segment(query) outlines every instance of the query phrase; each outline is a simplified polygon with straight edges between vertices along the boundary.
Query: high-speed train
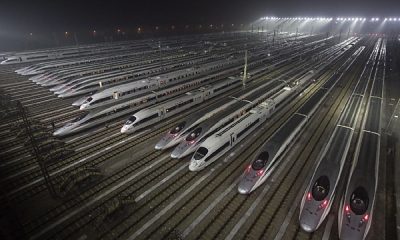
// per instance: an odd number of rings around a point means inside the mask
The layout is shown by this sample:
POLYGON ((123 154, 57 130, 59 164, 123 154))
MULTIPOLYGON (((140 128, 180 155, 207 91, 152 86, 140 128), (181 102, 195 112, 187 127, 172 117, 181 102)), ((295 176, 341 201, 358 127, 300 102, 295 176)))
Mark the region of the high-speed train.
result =
POLYGON ((121 129, 121 133, 131 133, 148 126, 174 115, 187 109, 203 102, 209 99, 240 85, 241 81, 240 77, 231 77, 226 80, 216 84, 203 87, 195 91, 188 92, 183 96, 181 96, 169 101, 140 111, 131 116, 121 129))
MULTIPOLYGON (((265 100, 270 94, 265 92, 265 88, 268 84, 272 89, 278 87, 276 83, 282 78, 286 80, 279 84, 281 87, 285 85, 289 78, 302 75, 302 70, 306 69, 305 65, 309 65, 313 63, 307 61, 306 63, 294 68, 286 73, 274 82, 267 82, 256 88, 243 94, 239 94, 238 101, 231 100, 230 103, 225 104, 226 107, 212 113, 202 113, 184 120, 176 125, 165 134, 156 145, 155 149, 159 150, 168 148, 179 144, 179 146, 175 148, 171 154, 171 157, 176 158, 180 158, 195 151, 204 138, 206 136, 211 135, 222 127, 229 123, 256 105, 265 100), (250 99, 251 102, 247 103, 242 99, 250 99), (254 99, 250 96, 254 94, 258 97, 254 99), (185 141, 187 137, 189 141, 185 141), (229 105, 234 104, 234 106, 229 105)), ((322 51, 327 53, 327 61, 332 61, 339 56, 334 51, 339 51, 339 55, 343 53, 339 50, 354 40, 354 39, 336 45, 329 50, 331 51, 322 51)), ((277 61, 273 61, 269 67, 263 66, 250 71, 249 72, 252 77, 260 74, 264 74, 268 69, 273 69, 277 66, 281 65, 281 60, 278 59, 277 61)), ((302 52, 298 52, 299 54, 303 54, 302 52)))
MULTIPOLYGON (((206 139, 199 147, 194 154, 190 161, 189 168, 190 171, 198 171, 203 169, 229 150, 265 121, 269 117, 273 114, 275 107, 275 101, 280 102, 287 97, 290 88, 284 88, 285 92, 279 92, 270 99, 260 104, 255 108, 212 136, 206 139)), ((359 54, 363 49, 360 49, 355 53, 359 54)), ((349 59, 355 59, 356 55, 349 59)))
MULTIPOLYGON (((174 97, 178 95, 193 89, 194 87, 198 87, 198 82, 193 82, 192 84, 183 86, 181 85, 175 86, 155 92, 150 93, 143 96, 139 96, 131 100, 126 101, 109 107, 94 109, 84 114, 70 122, 61 128, 56 130, 54 133, 55 136, 63 136, 78 132, 85 129, 101 124, 116 118, 122 116, 129 114, 143 108, 154 104, 174 97)), ((211 77, 204 77, 209 80, 213 79, 212 75, 211 77)))
MULTIPOLYGON (((51 91, 56 91, 65 88, 77 87, 77 84, 82 84, 95 81, 95 78, 102 77, 104 82, 112 82, 117 80, 108 80, 107 77, 115 77, 136 72, 143 73, 143 77, 148 72, 154 72, 168 69, 182 65, 182 61, 186 60, 187 64, 191 64, 190 58, 196 58, 196 55, 189 55, 182 53, 184 54, 179 54, 165 57, 162 62, 167 62, 177 58, 180 60, 173 64, 175 65, 165 64, 161 67, 158 66, 162 63, 153 59, 133 58, 109 61, 105 63, 95 63, 86 65, 82 67, 67 68, 59 70, 54 70, 44 73, 40 79, 36 79, 37 83, 44 86, 55 86, 51 91)), ((33 78, 40 77, 38 76, 34 76, 33 78)))
POLYGON ((200 171, 212 163, 242 140, 263 122, 273 113, 275 106, 274 101, 265 101, 231 124, 224 128, 216 134, 209 137, 201 144, 194 154, 190 161, 189 166, 189 171, 200 171))
POLYGON ((300 206, 299 220, 301 228, 305 231, 310 232, 316 231, 328 214, 334 201, 336 194, 336 189, 342 174, 344 164, 350 145, 355 127, 361 110, 361 106, 375 63, 379 50, 380 42, 378 41, 366 64, 354 90, 341 115, 332 135, 330 137, 327 144, 318 156, 319 161, 308 186, 305 190, 300 206))
POLYGON ((384 40, 378 66, 372 86, 364 117, 360 134, 354 155, 353 162, 349 177, 344 194, 340 202, 338 218, 338 230, 340 239, 362 240, 366 238, 371 226, 374 213, 378 181, 380 150, 381 123, 384 79, 385 78, 386 44, 384 40))
POLYGON ((122 75, 126 75, 134 73, 136 77, 141 76, 145 76, 149 74, 167 70, 182 66, 194 64, 195 60, 202 57, 195 54, 188 55, 184 53, 170 56, 165 56, 161 62, 154 59, 132 58, 98 64, 98 63, 87 65, 83 67, 70 69, 70 68, 63 69, 59 71, 56 70, 32 77, 32 80, 34 80, 39 84, 43 86, 56 86, 50 90, 53 91, 57 91, 63 88, 68 88, 77 87, 78 84, 83 84, 98 81, 99 76, 107 85, 107 82, 115 82, 119 76, 123 79, 122 75), (178 59, 172 64, 167 63, 174 59, 178 59), (34 79, 36 77, 41 79, 34 79), (112 77, 114 79, 107 79, 112 77))
POLYGON ((32 81, 40 85, 45 86, 54 86, 60 84, 70 83, 77 78, 94 76, 97 74, 101 74, 112 73, 117 71, 121 71, 129 69, 154 62, 156 60, 145 60, 138 58, 126 58, 120 59, 105 62, 94 62, 94 63, 75 66, 66 67, 59 69, 55 69, 49 70, 41 74, 28 78, 32 81))
MULTIPOLYGON (((309 100, 301 106, 299 110, 290 117, 264 144, 244 172, 238 184, 238 192, 242 194, 249 194, 266 181, 276 167, 283 159, 279 157, 295 137, 303 128, 309 119, 314 113, 321 103, 333 88, 338 81, 349 68, 352 65, 356 58, 365 49, 362 47, 357 50, 343 65, 344 69, 330 77, 317 92, 313 94, 309 100)), ((304 83, 299 85, 305 87, 304 83)))
POLYGON ((149 55, 157 53, 155 50, 143 50, 138 52, 124 52, 116 54, 117 53, 106 53, 99 56, 74 58, 66 60, 61 60, 46 62, 37 63, 17 70, 15 72, 22 75, 35 75, 45 73, 52 70, 60 70, 65 68, 69 68, 87 64, 104 64, 110 61, 115 61, 132 58, 133 57, 139 57, 143 55, 149 55))
POLYGON ((30 52, 20 53, 10 56, 6 57, 7 58, 0 63, 2 65, 31 62, 38 61, 43 61, 57 59, 77 57, 84 56, 88 56, 97 55, 105 53, 131 49, 136 45, 126 45, 116 44, 108 46, 107 44, 95 44, 95 46, 89 45, 82 47, 71 47, 67 49, 63 49, 61 48, 57 49, 43 50, 34 52, 30 52))
MULTIPOLYGON (((206 72, 222 69, 241 62, 242 59, 230 59, 226 60, 221 60, 211 63, 205 64, 197 68, 190 68, 168 73, 141 81, 129 83, 109 88, 103 91, 87 97, 84 101, 79 100, 81 110, 93 108, 106 105, 115 102, 116 97, 121 101, 136 96, 141 93, 146 92, 153 91, 160 88, 186 81, 198 75, 201 75, 206 72)), ((248 66, 251 67, 259 65, 265 62, 270 57, 262 57, 262 53, 254 56, 248 66)), ((271 68, 274 66, 268 66, 271 68)))
MULTIPOLYGON (((198 67, 193 67, 186 69, 176 71, 169 73, 161 74, 158 80, 164 84, 163 80, 167 84, 174 83, 178 83, 184 81, 197 75, 201 75, 207 72, 212 73, 212 72, 226 68, 241 61, 243 59, 232 59, 228 60, 220 60, 205 64, 198 67)), ((93 81, 91 78, 83 82, 78 83, 68 88, 56 91, 55 94, 58 94, 58 97, 68 97, 75 96, 87 93, 92 92, 100 88, 98 81, 93 81)), ((107 85, 108 87, 122 83, 127 82, 135 74, 130 74, 122 76, 101 81, 103 86, 107 85)))
MULTIPOLYGON (((91 109, 103 106, 120 101, 126 100, 144 93, 154 91, 165 87, 184 82, 191 79, 196 76, 202 75, 204 71, 213 71, 217 69, 223 68, 223 65, 220 65, 217 61, 216 65, 208 67, 202 68, 195 68, 193 67, 180 70, 169 73, 162 74, 158 76, 154 77, 150 77, 146 79, 138 81, 131 82, 124 84, 108 88, 102 91, 86 97, 82 104, 80 106, 81 110, 91 109)), ((143 76, 142 72, 136 72, 135 75, 139 76, 143 76)), ((174 64, 170 66, 174 68, 179 66, 182 64, 174 64)), ((152 67, 147 75, 152 74, 154 70, 152 67)), ((183 64, 188 64, 188 61, 183 64)))
MULTIPOLYGON (((197 112, 193 115, 183 121, 179 123, 167 132, 160 140, 156 145, 155 149, 159 150, 168 148, 174 146, 182 141, 194 130, 201 124, 205 121, 217 115, 223 114, 220 112, 226 112, 228 108, 230 109, 233 104, 240 102, 244 102, 243 99, 254 92, 263 88, 264 84, 263 85, 249 92, 244 89, 239 93, 240 97, 239 98, 233 97, 229 97, 219 102, 219 107, 211 111, 201 112, 197 112), (243 92, 247 92, 244 95, 243 92)), ((267 70, 268 68, 264 66, 254 71, 258 71, 262 68, 263 70, 267 70)), ((213 120, 209 120, 213 122, 213 120)), ((253 76, 252 74, 249 75, 253 76)), ((265 83, 266 84, 270 83, 265 83)))
POLYGON ((258 88, 244 95, 239 97, 239 99, 230 100, 230 105, 225 108, 216 114, 210 117, 203 122, 198 124, 195 128, 185 134, 184 138, 176 148, 172 151, 171 156, 173 158, 182 158, 196 151, 202 142, 222 129, 232 123, 237 119, 260 103, 264 101, 274 93, 275 89, 284 87, 286 83, 281 83, 278 78, 276 81, 269 81, 265 83, 258 88))

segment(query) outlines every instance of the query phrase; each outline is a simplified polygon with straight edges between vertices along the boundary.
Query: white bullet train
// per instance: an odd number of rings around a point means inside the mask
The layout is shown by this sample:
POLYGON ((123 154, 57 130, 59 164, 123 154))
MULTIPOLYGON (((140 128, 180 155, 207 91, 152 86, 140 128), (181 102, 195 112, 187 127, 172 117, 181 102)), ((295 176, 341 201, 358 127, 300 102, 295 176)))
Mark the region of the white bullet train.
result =
POLYGON ((163 71, 181 66, 190 65, 202 61, 204 59, 194 54, 190 55, 186 54, 167 56, 163 58, 163 64, 160 68, 161 63, 155 59, 145 59, 141 58, 127 59, 98 64, 98 63, 86 65, 82 67, 67 68, 59 70, 50 71, 43 74, 32 77, 32 80, 43 86, 56 86, 53 90, 59 90, 67 85, 71 87, 83 82, 85 80, 90 80, 91 78, 104 77, 102 78, 120 76, 125 74, 134 73, 138 76, 144 76, 159 71, 163 71), (178 59, 172 64, 168 63, 175 59, 178 59), (199 57, 201 59, 195 62, 199 57), (46 75, 50 73, 50 76, 46 75))
POLYGON ((262 103, 220 131, 216 134, 209 137, 201 144, 194 154, 190 161, 189 168, 190 171, 200 171, 212 163, 232 148, 260 125, 273 113, 275 106, 274 102, 269 100, 262 103))
MULTIPOLYGON (((151 91, 174 84, 182 83, 196 76, 201 75, 207 72, 211 73, 217 70, 222 70, 232 66, 236 65, 242 61, 242 59, 230 58, 226 60, 220 60, 210 63, 205 64, 197 68, 189 68, 165 74, 142 81, 134 82, 109 88, 103 91, 87 97, 85 100, 78 100, 77 104, 72 105, 82 104, 80 106, 81 110, 90 109, 97 107, 106 105, 115 102, 116 97, 120 101, 136 96, 141 93, 151 91)), ((279 58, 279 55, 273 58, 263 56, 263 51, 252 57, 248 66, 251 67, 257 66, 270 61, 272 59, 279 58)), ((277 64, 262 68, 268 68, 273 69, 277 64)), ((262 71, 260 68, 258 71, 262 71)))
POLYGON ((13 55, 6 57, 0 64, 3 65, 32 62, 37 61, 45 61, 57 59, 69 58, 85 56, 90 56, 103 54, 109 52, 115 52, 127 50, 135 48, 135 44, 123 44, 119 43, 111 45, 104 44, 98 44, 86 45, 82 47, 73 47, 53 49, 41 50, 33 52, 27 52, 17 53, 13 55))
POLYGON ((337 125, 327 144, 318 156, 319 161, 308 186, 305 191, 300 206, 299 220, 301 228, 305 231, 310 232, 316 231, 329 213, 336 194, 336 189, 341 178, 344 164, 350 145, 359 114, 361 110, 361 106, 373 69, 379 50, 379 42, 377 42, 374 50, 371 54, 352 94, 343 111, 342 112, 337 125))
MULTIPOLYGON (((222 69, 230 63, 227 61, 218 61, 214 64, 208 64, 204 67, 196 68, 192 67, 164 74, 154 77, 150 77, 144 80, 137 81, 124 84, 109 88, 94 94, 86 98, 80 106, 81 110, 91 109, 113 103, 117 101, 122 101, 144 93, 154 91, 169 86, 187 81, 197 76, 202 75, 207 71, 211 71, 211 73, 218 69, 222 69)), ((153 69, 150 69, 148 74, 152 74, 153 69)), ((143 76, 139 71, 139 76, 143 76)))
POLYGON ((22 75, 35 75, 44 73, 51 70, 60 70, 64 68, 69 68, 87 64, 96 64, 106 63, 110 61, 114 61, 136 57, 143 55, 151 54, 155 54, 157 52, 154 50, 144 50, 137 52, 126 52, 117 54, 115 53, 106 53, 99 56, 88 57, 84 57, 69 59, 46 62, 37 63, 17 70, 15 72, 22 75))
MULTIPOLYGON (((105 123, 111 120, 131 113, 143 108, 165 100, 169 99, 185 92, 194 88, 198 86, 198 82, 193 82, 192 84, 188 84, 184 86, 180 85, 161 90, 147 94, 143 96, 139 96, 133 99, 107 107, 95 109, 85 113, 65 125, 61 128, 56 130, 53 135, 58 136, 64 136, 81 131, 88 128, 96 126, 102 123, 105 123)), ((209 78, 210 81, 214 78, 209 78)))
MULTIPOLYGON (((166 133, 155 146, 155 149, 159 150, 168 148, 179 144, 179 146, 175 148, 171 154, 171 157, 176 158, 181 158, 195 151, 200 143, 205 139, 204 136, 219 130, 218 126, 216 124, 224 126, 225 121, 220 119, 224 116, 229 125, 231 119, 228 115, 236 116, 234 110, 228 110, 229 113, 224 113, 219 117, 209 113, 208 114, 202 113, 197 116, 191 117, 179 123, 166 133), (208 124, 202 121, 212 122, 208 124), (188 137, 189 141, 184 140, 188 137), (190 138, 189 135, 193 135, 190 138)), ((276 81, 263 84, 259 87, 240 96, 239 99, 246 99, 255 92, 258 97, 256 100, 251 100, 247 107, 242 108, 239 106, 232 108, 236 110, 236 115, 239 116, 266 99, 269 94, 265 93, 257 93, 257 91, 264 89, 268 84, 272 88, 277 87, 278 78, 276 81)), ((251 77, 266 73, 264 72, 288 62, 285 60, 278 59, 265 66, 249 71, 251 77)), ((305 66, 299 66, 298 68, 294 68, 284 74, 281 78, 291 78, 293 72, 300 76, 302 75, 301 70, 305 66)), ((339 50, 344 47, 347 43, 336 44, 330 51, 322 51, 330 55, 335 51, 339 51, 340 55, 342 52, 339 50)), ((333 53, 332 58, 328 56, 328 59, 333 59, 338 56, 333 53)), ((245 102, 237 103, 233 103, 236 101, 232 101, 231 104, 242 104, 245 102)), ((225 112, 227 111, 225 108, 220 109, 225 112)), ((297 52, 297 54, 305 54, 302 52, 297 52)), ((285 83, 280 83, 282 87, 285 83)), ((235 118, 233 116, 232 122, 235 118)))
MULTIPOLYGON (((301 131, 308 120, 314 113, 321 103, 343 75, 343 71, 346 71, 353 63, 357 56, 361 53, 364 48, 362 47, 355 52, 342 66, 344 69, 334 74, 308 101, 303 104, 301 108, 274 133, 261 148, 257 154, 257 156, 246 169, 241 178, 238 185, 238 192, 242 194, 249 194, 266 181, 272 172, 282 159, 279 158, 282 153, 300 131, 301 131)), ((302 83, 293 87, 298 89, 299 91, 308 85, 307 83, 309 79, 305 78, 302 83)), ((289 96, 287 92, 281 92, 281 101, 289 96)))
POLYGON ((364 240, 367 236, 372 225, 372 221, 376 202, 379 171, 380 147, 382 120, 381 122, 384 82, 385 77, 386 47, 386 38, 383 43, 381 55, 378 63, 378 67, 373 82, 362 125, 359 139, 358 139, 352 165, 346 187, 340 203, 338 218, 338 231, 340 239, 364 240))
POLYGON ((215 84, 206 86, 194 91, 188 92, 183 96, 180 96, 174 99, 169 101, 140 111, 131 116, 121 129, 121 133, 131 133, 160 121, 201 103, 217 95, 239 86, 241 83, 241 79, 238 77, 231 77, 226 80, 215 84))
POLYGON ((62 84, 69 83, 77 78, 89 76, 94 76, 97 74, 106 74, 114 73, 118 71, 120 72, 127 69, 138 68, 142 65, 147 64, 154 62, 149 60, 140 60, 140 62, 137 61, 137 58, 127 58, 120 60, 121 59, 105 62, 107 63, 99 62, 101 63, 96 62, 94 63, 75 66, 65 67, 64 68, 47 70, 46 72, 34 76, 28 79, 40 85, 45 86, 54 86, 58 84, 62 84))
MULTIPOLYGON (((196 76, 200 76, 206 73, 210 73, 214 72, 218 70, 222 70, 226 68, 235 64, 239 64, 242 59, 229 59, 227 60, 222 60, 214 61, 210 63, 203 64, 198 67, 193 67, 172 72, 163 74, 159 76, 161 81, 165 80, 167 84, 173 83, 177 83, 192 78, 196 76)), ((99 80, 88 79, 83 82, 80 82, 70 87, 59 90, 54 93, 61 97, 68 97, 80 95, 98 90, 100 87, 99 80)), ((101 85, 109 87, 120 84, 128 82, 134 77, 134 74, 128 74, 120 76, 111 78, 101 81, 101 85)), ((178 63, 171 66, 167 66, 169 69, 173 66, 177 66, 189 63, 189 60, 185 63, 178 63)))

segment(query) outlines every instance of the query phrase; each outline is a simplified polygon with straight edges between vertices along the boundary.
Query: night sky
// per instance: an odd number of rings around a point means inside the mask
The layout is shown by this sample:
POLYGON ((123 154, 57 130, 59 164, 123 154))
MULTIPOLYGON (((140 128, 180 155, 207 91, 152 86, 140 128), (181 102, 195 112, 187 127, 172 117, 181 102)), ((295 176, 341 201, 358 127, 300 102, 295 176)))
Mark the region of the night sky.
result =
POLYGON ((6 1, 0 0, 0 28, 4 30, 27 31, 64 31, 64 29, 73 29, 71 30, 116 27, 133 27, 143 24, 173 24, 212 23, 216 24, 223 23, 246 23, 265 15, 286 16, 353 16, 376 16, 400 15, 400 0, 334 0, 330 1, 318 0, 198 0, 189 0, 185 1, 179 0, 135 0, 125 1, 115 0, 99 1, 72 0, 64 1, 20 0, 6 1))

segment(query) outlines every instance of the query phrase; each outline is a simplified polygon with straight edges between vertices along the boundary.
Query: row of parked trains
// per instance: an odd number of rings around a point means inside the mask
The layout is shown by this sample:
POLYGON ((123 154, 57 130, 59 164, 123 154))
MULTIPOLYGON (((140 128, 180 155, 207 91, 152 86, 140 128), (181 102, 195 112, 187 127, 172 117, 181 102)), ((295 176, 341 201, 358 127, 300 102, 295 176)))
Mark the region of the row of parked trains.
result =
MULTIPOLYGON (((30 80, 46 87, 60 98, 77 97, 72 104, 85 112, 54 132, 54 136, 65 137, 130 115, 120 130, 125 135, 153 126, 163 120, 179 114, 183 116, 193 108, 210 99, 227 95, 218 100, 218 104, 202 108, 177 124, 165 134, 155 146, 158 151, 173 148, 171 158, 182 158, 190 156, 189 171, 200 171, 214 162, 247 138, 255 129, 259 129, 281 108, 297 97, 323 73, 344 59, 340 66, 330 77, 260 148, 255 157, 245 169, 238 184, 238 193, 249 194, 263 184, 284 159, 282 155, 303 130, 311 117, 347 71, 365 51, 365 47, 360 47, 361 38, 351 38, 334 45, 335 37, 285 35, 281 44, 267 48, 258 41, 244 43, 242 38, 229 42, 230 50, 226 50, 226 39, 214 38, 213 44, 200 41, 187 41, 185 45, 169 45, 160 42, 151 48, 144 43, 136 44, 125 42, 117 46, 118 50, 108 54, 92 55, 39 63, 17 70, 19 74, 30 76, 30 80), (276 78, 260 80, 266 73, 289 65, 293 66, 276 78), (247 73, 242 73, 245 51, 247 51, 247 73), (245 80, 248 86, 231 94, 233 89, 240 89, 245 80), (208 51, 203 51, 205 44, 209 45, 208 51), (126 51, 137 48, 141 51, 126 51)), ((329 213, 343 168, 359 110, 369 78, 374 80, 373 94, 368 105, 372 112, 363 123, 362 136, 356 157, 365 158, 365 152, 359 148, 366 147, 372 141, 379 146, 379 129, 375 123, 380 119, 372 119, 379 111, 384 73, 385 51, 385 41, 379 40, 371 54, 359 82, 328 143, 319 157, 320 161, 302 198, 300 210, 300 225, 305 231, 312 232, 318 228, 329 213), (373 67, 378 69, 372 77, 373 67)), ((341 207, 343 211, 339 213, 339 232, 342 239, 364 239, 369 230, 373 208, 377 177, 376 171, 371 181, 360 177, 360 172, 376 170, 380 147, 373 153, 368 153, 370 164, 355 159, 341 207)), ((87 51, 95 50, 89 47, 87 51)))

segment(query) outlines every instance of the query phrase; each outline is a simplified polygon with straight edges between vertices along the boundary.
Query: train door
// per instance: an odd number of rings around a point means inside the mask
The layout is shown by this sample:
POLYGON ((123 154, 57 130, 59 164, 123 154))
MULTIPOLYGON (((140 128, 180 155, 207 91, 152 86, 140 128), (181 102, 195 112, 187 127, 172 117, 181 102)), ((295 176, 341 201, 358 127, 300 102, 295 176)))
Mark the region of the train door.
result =
POLYGON ((233 146, 236 139, 236 137, 233 132, 232 134, 231 132, 230 136, 230 140, 231 146, 233 146))
POLYGON ((160 108, 159 111, 159 119, 161 119, 161 120, 165 118, 165 108, 160 108))

